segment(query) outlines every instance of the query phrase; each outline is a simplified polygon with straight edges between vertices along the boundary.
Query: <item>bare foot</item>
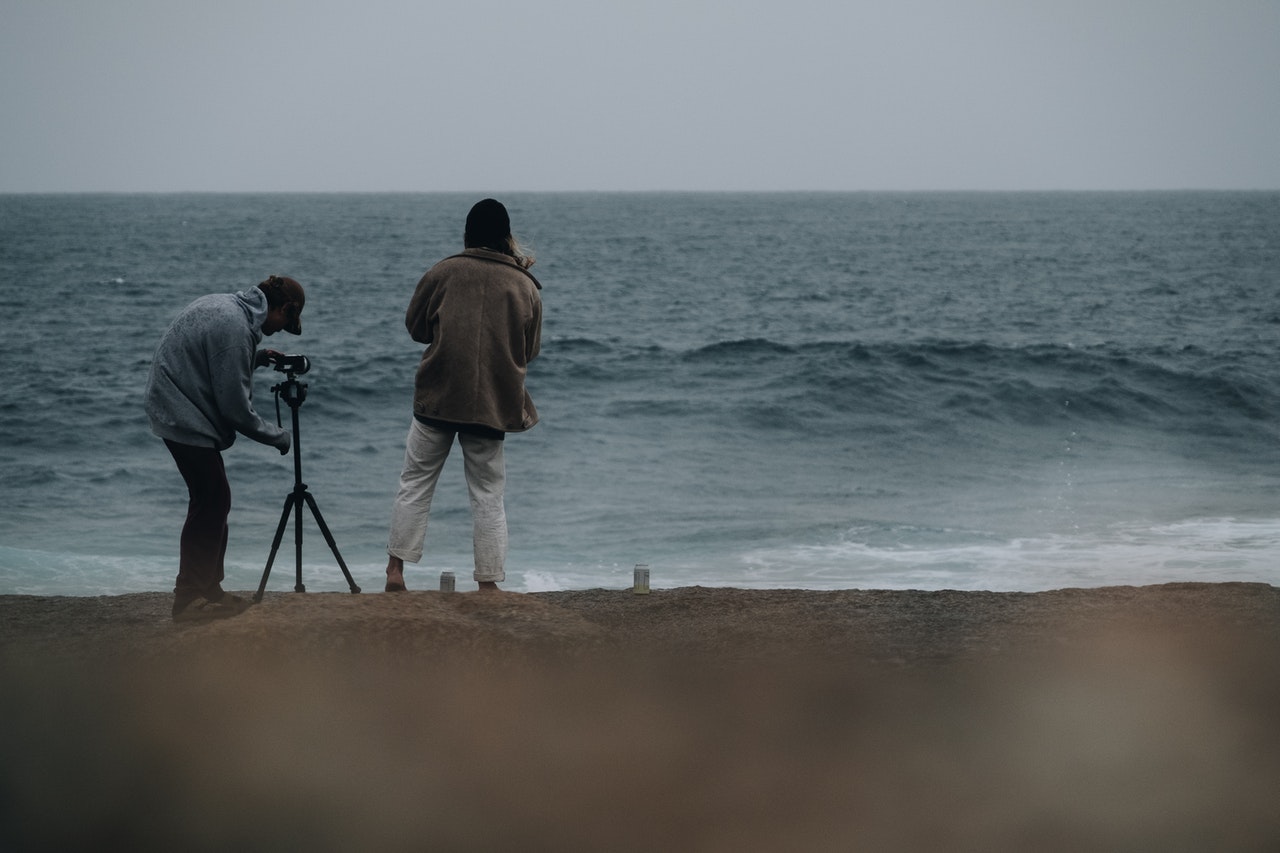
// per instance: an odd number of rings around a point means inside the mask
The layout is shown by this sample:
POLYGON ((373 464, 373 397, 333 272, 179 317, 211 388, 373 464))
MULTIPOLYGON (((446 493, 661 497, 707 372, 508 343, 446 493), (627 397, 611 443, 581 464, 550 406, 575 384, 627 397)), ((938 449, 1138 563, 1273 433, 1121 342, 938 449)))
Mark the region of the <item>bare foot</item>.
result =
POLYGON ((499 588, 496 582, 489 581, 487 582, 478 582, 479 591, 485 592, 488 591, 499 591, 499 588))
POLYGON ((406 591, 403 574, 403 560, 396 557, 390 557, 386 571, 387 579, 385 589, 386 592, 397 592, 406 591))

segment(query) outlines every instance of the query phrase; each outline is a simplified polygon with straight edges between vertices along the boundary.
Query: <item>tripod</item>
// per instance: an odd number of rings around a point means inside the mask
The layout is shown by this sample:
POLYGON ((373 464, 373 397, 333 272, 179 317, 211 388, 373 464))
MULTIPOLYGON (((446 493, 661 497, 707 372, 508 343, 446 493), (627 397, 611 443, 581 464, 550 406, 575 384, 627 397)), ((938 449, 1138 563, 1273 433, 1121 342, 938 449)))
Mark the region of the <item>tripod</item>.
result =
POLYGON ((287 496, 261 581, 253 600, 256 604, 262 600, 270 572, 292 510, 295 517, 296 592, 306 592, 302 578, 302 545, 303 541, 302 512, 303 503, 309 506, 315 519, 348 583, 352 594, 360 592, 340 554, 334 539, 322 516, 315 500, 301 476, 299 409, 306 397, 307 384, 296 381, 295 372, 286 372, 286 380, 270 389, 277 395, 277 410, 280 397, 284 399, 291 411, 295 483, 292 492, 287 496))

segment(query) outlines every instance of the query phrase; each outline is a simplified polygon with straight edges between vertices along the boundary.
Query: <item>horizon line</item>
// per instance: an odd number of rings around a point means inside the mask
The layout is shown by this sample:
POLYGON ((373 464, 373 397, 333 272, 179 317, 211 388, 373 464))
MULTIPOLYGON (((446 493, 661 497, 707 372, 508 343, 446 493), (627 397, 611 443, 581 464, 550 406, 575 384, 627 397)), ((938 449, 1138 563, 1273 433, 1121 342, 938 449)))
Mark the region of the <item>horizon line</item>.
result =
POLYGON ((716 195, 851 194, 991 194, 1182 193, 1267 193, 1280 192, 1280 187, 1204 187, 1188 186, 1157 188, 1017 188, 988 189, 978 188, 848 189, 814 188, 774 189, 507 189, 502 190, 432 189, 325 189, 309 190, 287 189, 232 189, 228 190, 198 189, 60 189, 0 190, 0 196, 111 195, 471 195, 478 193, 485 195, 654 195, 661 194, 716 195))

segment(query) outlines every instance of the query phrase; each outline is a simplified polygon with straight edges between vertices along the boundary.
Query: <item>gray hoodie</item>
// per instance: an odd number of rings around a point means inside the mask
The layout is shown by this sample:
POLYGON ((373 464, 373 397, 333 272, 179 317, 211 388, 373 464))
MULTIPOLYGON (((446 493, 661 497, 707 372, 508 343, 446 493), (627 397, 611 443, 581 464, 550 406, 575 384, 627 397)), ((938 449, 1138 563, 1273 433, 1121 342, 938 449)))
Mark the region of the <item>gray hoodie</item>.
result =
POLYGON ((263 420, 252 406, 252 377, 257 349, 268 310, 266 295, 257 287, 234 294, 216 294, 198 298, 180 313, 162 337, 153 357, 145 393, 145 405, 152 431, 159 437, 183 444, 222 450, 233 445, 237 432, 286 452, 292 439, 289 432, 263 420))

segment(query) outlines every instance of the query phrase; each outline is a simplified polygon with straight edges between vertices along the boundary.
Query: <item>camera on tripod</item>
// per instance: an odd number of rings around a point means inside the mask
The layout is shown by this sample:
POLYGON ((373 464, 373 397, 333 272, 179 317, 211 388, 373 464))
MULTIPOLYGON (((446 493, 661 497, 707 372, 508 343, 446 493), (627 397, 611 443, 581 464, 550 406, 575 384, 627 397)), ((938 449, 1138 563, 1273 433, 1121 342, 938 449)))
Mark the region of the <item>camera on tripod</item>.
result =
POLYGON ((279 404, 282 397, 289 406, 295 409, 306 400, 307 384, 297 381, 297 376, 307 373, 311 366, 307 356, 299 354, 284 354, 266 350, 268 363, 277 371, 285 374, 285 379, 272 387, 271 391, 275 394, 278 425, 282 425, 279 404))
POLYGON ((306 374, 310 369, 311 365, 307 356, 300 354, 287 354, 273 353, 268 355, 269 362, 275 370, 286 374, 290 377, 306 374))

